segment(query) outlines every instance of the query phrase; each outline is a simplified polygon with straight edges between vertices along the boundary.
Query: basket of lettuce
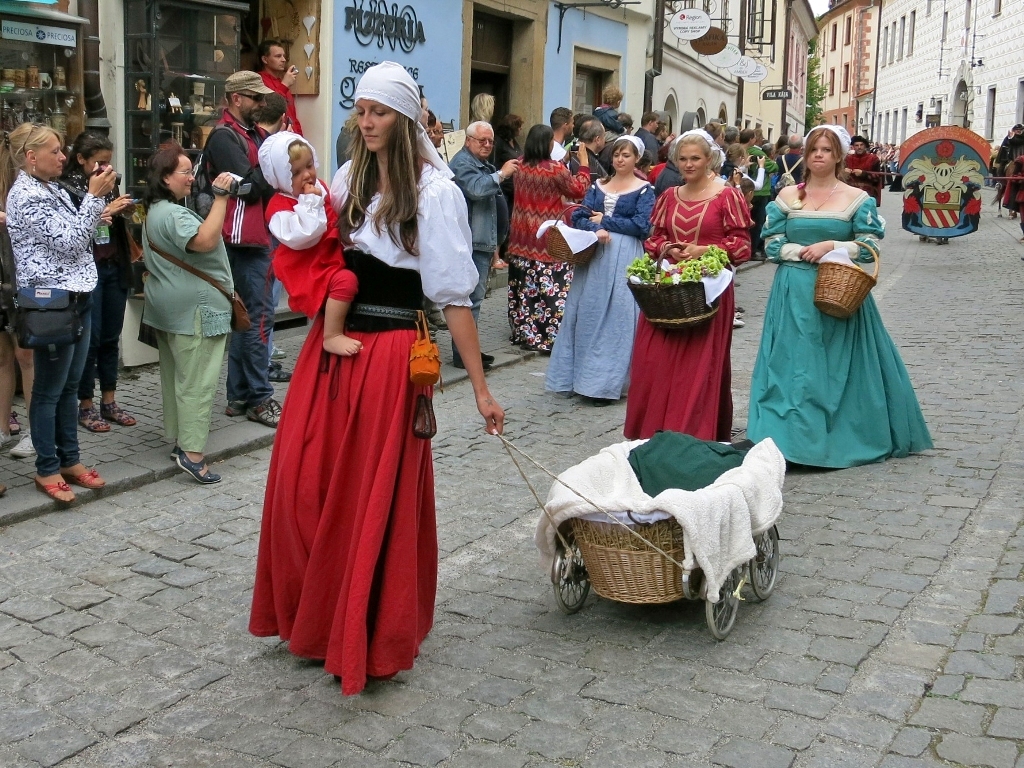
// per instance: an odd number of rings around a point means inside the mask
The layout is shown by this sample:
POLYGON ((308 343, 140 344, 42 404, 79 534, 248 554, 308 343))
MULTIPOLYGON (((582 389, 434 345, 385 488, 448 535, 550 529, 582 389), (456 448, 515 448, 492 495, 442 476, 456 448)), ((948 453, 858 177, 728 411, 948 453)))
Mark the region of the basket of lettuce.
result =
POLYGON ((717 298, 709 305, 704 283, 705 278, 717 278, 729 263, 728 255, 721 247, 709 246, 701 258, 674 263, 664 260, 659 263, 655 261, 646 253, 632 262, 627 269, 627 283, 647 321, 657 327, 668 329, 689 329, 709 322, 718 311, 719 302, 717 298))

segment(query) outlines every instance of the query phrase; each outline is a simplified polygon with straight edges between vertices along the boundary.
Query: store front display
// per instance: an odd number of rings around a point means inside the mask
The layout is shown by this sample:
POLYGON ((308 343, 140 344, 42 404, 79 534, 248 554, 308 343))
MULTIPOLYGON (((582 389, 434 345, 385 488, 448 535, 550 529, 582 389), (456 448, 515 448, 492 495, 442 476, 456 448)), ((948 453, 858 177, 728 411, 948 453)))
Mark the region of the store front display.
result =
POLYGON ((87 23, 86 19, 55 10, 34 8, 21 3, 0 2, 0 129, 10 132, 23 122, 48 124, 65 138, 65 144, 71 144, 84 127, 84 113, 82 93, 82 55, 83 25, 87 23))
POLYGON ((248 4, 232 2, 196 3, 155 0, 125 0, 126 114, 126 174, 128 191, 138 196, 144 189, 149 157, 164 141, 175 140, 193 157, 200 153, 220 114, 224 99, 223 82, 239 67, 241 15, 249 10, 248 4))

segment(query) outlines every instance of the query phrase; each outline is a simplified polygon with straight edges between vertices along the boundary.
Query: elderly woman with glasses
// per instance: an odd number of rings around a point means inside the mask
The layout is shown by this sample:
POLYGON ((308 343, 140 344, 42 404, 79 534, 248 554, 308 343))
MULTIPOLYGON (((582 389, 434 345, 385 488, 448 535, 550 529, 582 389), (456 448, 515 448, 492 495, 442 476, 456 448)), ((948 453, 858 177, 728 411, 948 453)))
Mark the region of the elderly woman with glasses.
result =
POLYGON ((233 179, 230 173, 222 173, 212 181, 214 197, 210 212, 205 220, 180 203, 191 191, 193 176, 191 160, 179 145, 171 143, 150 157, 146 192, 142 204, 147 214, 142 236, 146 269, 144 322, 155 329, 159 351, 164 425, 167 438, 176 442, 172 451, 176 464, 200 484, 219 483, 220 476, 210 471, 203 456, 233 311, 227 298, 209 283, 173 263, 168 256, 196 268, 217 281, 228 292, 234 290, 231 271, 221 232, 227 208, 227 194, 233 179))

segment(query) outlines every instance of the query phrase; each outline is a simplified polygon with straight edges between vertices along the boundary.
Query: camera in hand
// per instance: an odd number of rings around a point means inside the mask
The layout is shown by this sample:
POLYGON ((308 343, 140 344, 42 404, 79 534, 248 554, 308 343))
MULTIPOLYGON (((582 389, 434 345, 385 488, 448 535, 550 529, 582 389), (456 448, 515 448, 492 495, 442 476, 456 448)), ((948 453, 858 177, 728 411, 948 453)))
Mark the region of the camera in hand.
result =
MULTIPOLYGON (((109 166, 96 167, 98 168, 92 173, 98 176, 104 173, 109 166)), ((119 172, 115 172, 115 186, 121 185, 122 180, 122 176, 119 172)))
POLYGON ((230 174, 232 177, 232 181, 228 189, 224 190, 215 186, 212 187, 213 193, 219 196, 228 196, 235 197, 247 195, 250 193, 252 187, 251 182, 244 181, 242 177, 235 174, 230 174))

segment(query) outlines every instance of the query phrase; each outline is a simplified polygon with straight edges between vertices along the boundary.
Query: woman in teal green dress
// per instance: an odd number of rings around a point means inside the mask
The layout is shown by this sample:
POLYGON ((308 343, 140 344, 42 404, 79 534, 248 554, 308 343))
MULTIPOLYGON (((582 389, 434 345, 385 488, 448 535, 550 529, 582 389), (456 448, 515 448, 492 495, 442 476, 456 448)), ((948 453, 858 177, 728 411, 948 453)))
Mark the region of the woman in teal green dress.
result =
POLYGON ((806 184, 784 189, 768 208, 764 234, 767 258, 779 264, 767 304, 762 337, 752 377, 747 433, 754 442, 770 436, 789 462, 827 468, 844 468, 903 456, 933 447, 911 381, 897 349, 887 332, 871 294, 849 319, 836 319, 815 309, 813 299, 818 263, 827 252, 844 249, 855 262, 873 261, 864 243, 877 247, 886 226, 870 196, 842 182, 843 160, 849 148, 849 135, 839 126, 823 126, 812 130, 805 141, 805 166, 809 174, 806 184))

